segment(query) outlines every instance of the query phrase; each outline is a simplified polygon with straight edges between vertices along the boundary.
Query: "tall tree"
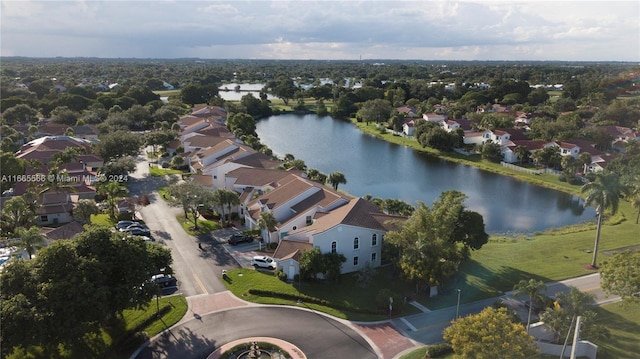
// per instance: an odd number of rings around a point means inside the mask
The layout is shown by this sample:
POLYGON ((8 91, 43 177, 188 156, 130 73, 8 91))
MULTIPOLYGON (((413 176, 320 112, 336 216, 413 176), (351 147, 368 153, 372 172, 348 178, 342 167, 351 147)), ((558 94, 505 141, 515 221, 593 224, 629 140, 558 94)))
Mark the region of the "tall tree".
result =
POLYGON ((443 338, 450 343, 457 357, 462 358, 486 359, 501 358, 530 358, 539 352, 532 336, 528 335, 523 325, 512 321, 505 308, 486 308, 482 312, 452 321, 452 325, 444 329, 443 338))
POLYGON ((612 215, 616 213, 618 209, 620 197, 625 191, 624 186, 620 183, 617 173, 603 171, 596 174, 594 181, 587 183, 581 187, 581 193, 585 195, 585 204, 595 206, 597 214, 597 224, 596 235, 591 266, 594 268, 597 267, 597 256, 599 244, 603 217, 605 210, 609 210, 612 215))
POLYGON ((41 346, 48 357, 58 357, 60 346, 67 347, 78 344, 89 333, 99 333, 101 324, 107 323, 125 309, 147 305, 154 294, 149 288, 149 274, 161 268, 168 268, 171 263, 170 251, 155 243, 148 243, 137 237, 124 237, 105 227, 93 227, 80 234, 75 239, 55 242, 39 251, 32 261, 11 261, 6 265, 0 278, 3 294, 0 298, 0 319, 3 323, 2 340, 2 353, 4 358, 14 347, 20 346, 24 348, 34 345, 41 346))
POLYGON ((192 182, 182 182, 168 187, 167 191, 171 197, 170 203, 175 206, 181 206, 184 212, 185 218, 186 219, 190 213, 194 225, 194 229, 198 231, 199 208, 202 206, 207 207, 213 205, 214 203, 223 205, 224 202, 218 202, 212 192, 205 189, 201 186, 192 182))
POLYGON ((327 178, 328 183, 330 183, 333 189, 337 191, 339 184, 346 184, 347 182, 346 178, 342 172, 336 171, 337 172, 332 172, 327 178))
POLYGON ((528 333, 530 326, 532 311, 536 300, 541 299, 541 292, 546 290, 546 285, 542 281, 533 279, 527 280, 522 279, 514 287, 515 292, 514 296, 525 295, 529 297, 529 304, 527 322, 526 328, 528 333))
POLYGON ((604 261, 600 269, 601 278, 602 282, 601 285, 607 295, 618 295, 626 302, 636 302, 640 301, 640 252, 632 252, 627 250, 620 252, 614 253, 611 257, 604 261))
POLYGON ((20 240, 20 244, 27 252, 29 256, 29 259, 31 259, 36 250, 42 248, 45 243, 45 237, 40 233, 40 228, 36 226, 33 226, 28 229, 24 228, 18 228, 16 232, 17 235, 20 240))
POLYGON ((391 113, 393 109, 390 102, 386 100, 380 99, 375 99, 367 101, 363 104, 361 109, 357 113, 358 117, 367 123, 371 122, 380 123, 385 123, 390 119, 391 113))
POLYGON ((105 196, 106 196, 107 208, 108 214, 112 221, 116 221, 118 216, 118 200, 123 197, 127 195, 128 191, 127 188, 116 181, 110 181, 103 184, 98 188, 98 192, 105 196))
POLYGON ((90 223, 91 219, 91 215, 95 215, 101 212, 100 211, 95 201, 90 199, 82 199, 78 201, 78 202, 73 211, 73 216, 78 220, 83 223, 90 223))
POLYGON ((1 214, 1 222, 2 234, 5 235, 13 234, 19 227, 29 227, 35 223, 35 215, 30 209, 28 204, 22 196, 18 196, 8 199, 4 204, 1 214))

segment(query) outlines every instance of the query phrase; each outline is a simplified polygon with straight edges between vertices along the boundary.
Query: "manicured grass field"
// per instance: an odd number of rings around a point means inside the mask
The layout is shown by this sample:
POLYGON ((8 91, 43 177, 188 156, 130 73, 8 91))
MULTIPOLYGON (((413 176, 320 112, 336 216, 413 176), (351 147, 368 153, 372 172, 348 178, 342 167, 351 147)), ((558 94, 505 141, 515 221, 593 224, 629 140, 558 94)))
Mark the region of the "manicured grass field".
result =
POLYGON ((180 170, 170 169, 165 169, 160 167, 154 166, 149 168, 149 172, 151 176, 161 177, 162 176, 176 174, 181 174, 184 172, 180 170))
POLYGON ((180 214, 176 216, 176 218, 186 232, 191 235, 196 236, 201 234, 205 234, 209 233, 214 230, 220 229, 220 225, 217 222, 200 218, 197 222, 198 224, 198 230, 194 230, 193 218, 190 213, 185 220, 184 214, 180 214))
MULTIPOLYGON (((272 272, 249 269, 234 270, 229 272, 229 280, 224 282, 225 286, 237 296, 248 301, 266 304, 301 305, 313 309, 324 312, 339 318, 351 320, 364 321, 384 320, 389 316, 381 313, 387 311, 376 307, 376 295, 383 289, 389 289, 395 293, 405 294, 410 292, 411 286, 396 278, 392 277, 389 270, 386 268, 379 271, 378 275, 367 288, 361 288, 357 285, 355 275, 346 275, 342 277, 341 283, 307 282, 293 284, 284 282, 276 278, 272 272), (299 304, 294 300, 288 300, 270 297, 257 296, 248 293, 251 288, 295 295, 301 294, 312 297, 325 299, 330 302, 353 307, 381 311, 380 315, 361 313, 356 313, 304 302, 299 304)), ((401 316, 415 314, 419 312, 415 307, 403 304, 401 312, 394 314, 401 316)))
POLYGON ((612 304, 604 305, 596 309, 598 313, 597 319, 609 329, 611 333, 611 337, 597 342, 599 359, 638 358, 640 351, 640 303, 626 305, 622 303, 614 303, 612 304))
POLYGON ((187 302, 185 297, 181 295, 176 296, 162 297, 157 302, 154 298, 146 308, 135 310, 125 310, 118 327, 112 327, 104 330, 102 336, 109 347, 109 349, 105 358, 110 359, 115 359, 128 358, 135 349, 144 342, 145 338, 150 338, 169 328, 180 320, 185 314, 188 307, 187 302), (155 317, 159 307, 163 314, 159 317, 155 317), (140 333, 145 333, 141 337, 140 333))
POLYGON ((110 219, 108 214, 100 214, 92 215, 90 220, 91 224, 95 225, 111 227, 114 227, 116 223, 115 223, 110 219))

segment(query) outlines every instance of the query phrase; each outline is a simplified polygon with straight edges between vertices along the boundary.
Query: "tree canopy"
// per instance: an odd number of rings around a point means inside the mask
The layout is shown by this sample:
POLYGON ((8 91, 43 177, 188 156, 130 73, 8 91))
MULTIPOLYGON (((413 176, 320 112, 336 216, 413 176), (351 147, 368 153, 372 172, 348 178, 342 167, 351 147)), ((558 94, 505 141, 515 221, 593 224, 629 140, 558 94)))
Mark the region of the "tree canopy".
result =
POLYGON ((494 309, 490 307, 477 314, 467 316, 453 321, 451 326, 444 329, 443 338, 450 343, 457 357, 461 358, 478 359, 513 358, 530 358, 539 352, 532 336, 528 335, 523 325, 512 321, 505 308, 494 309))
POLYGON ((602 264, 600 271, 602 283, 601 285, 607 295, 617 295, 627 302, 636 302, 640 301, 640 252, 630 252, 629 250, 615 253, 602 264))
POLYGON ((57 353, 60 345, 73 346, 88 332, 97 333, 101 325, 125 309, 146 305, 155 293, 147 284, 152 274, 161 268, 169 268, 171 261, 170 251, 157 244, 144 242, 141 238, 133 236, 123 237, 105 227, 92 227, 71 240, 57 241, 39 251, 38 256, 29 261, 11 261, 6 265, 0 278, 3 294, 0 298, 0 318, 3 324, 2 339, 4 356, 17 346, 28 347, 32 345, 42 346, 48 353, 57 353))
POLYGON ((468 257, 469 249, 480 249, 488 240, 488 236, 485 231, 482 216, 474 212, 466 210, 463 202, 466 197, 463 193, 456 191, 446 191, 441 194, 440 199, 434 202, 432 208, 427 207, 424 203, 419 203, 412 215, 403 224, 401 230, 388 232, 386 236, 386 243, 392 247, 391 252, 397 253, 394 259, 395 263, 406 277, 419 283, 427 283, 431 285, 439 285, 458 270, 461 261, 468 257))

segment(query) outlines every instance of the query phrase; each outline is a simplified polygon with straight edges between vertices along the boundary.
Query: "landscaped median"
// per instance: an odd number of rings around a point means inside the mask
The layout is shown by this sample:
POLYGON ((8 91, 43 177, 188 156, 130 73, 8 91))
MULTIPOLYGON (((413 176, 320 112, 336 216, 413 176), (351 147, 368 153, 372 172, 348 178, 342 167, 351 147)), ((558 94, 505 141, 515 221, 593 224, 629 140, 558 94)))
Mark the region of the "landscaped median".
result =
POLYGON ((280 280, 271 272, 261 271, 250 269, 241 269, 229 271, 228 278, 223 284, 235 295, 241 299, 257 303, 299 306, 323 312, 339 318, 356 321, 375 321, 389 318, 388 300, 389 296, 395 297, 392 314, 393 317, 415 314, 420 311, 410 305, 404 305, 403 296, 410 292, 412 286, 400 280, 389 278, 391 272, 384 267, 367 287, 359 286, 355 275, 343 275, 340 283, 330 283, 322 281, 295 283, 288 283, 280 280))

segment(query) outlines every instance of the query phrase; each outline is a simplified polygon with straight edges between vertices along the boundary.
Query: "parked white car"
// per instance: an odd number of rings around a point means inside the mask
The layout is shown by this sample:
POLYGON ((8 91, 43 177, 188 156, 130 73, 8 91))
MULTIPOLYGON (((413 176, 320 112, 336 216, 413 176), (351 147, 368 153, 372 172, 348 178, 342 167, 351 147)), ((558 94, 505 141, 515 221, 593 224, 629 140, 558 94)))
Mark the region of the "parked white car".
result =
POLYGON ((263 268, 275 270, 277 266, 277 265, 276 261, 272 258, 267 256, 254 256, 252 260, 252 265, 256 268, 263 268))

